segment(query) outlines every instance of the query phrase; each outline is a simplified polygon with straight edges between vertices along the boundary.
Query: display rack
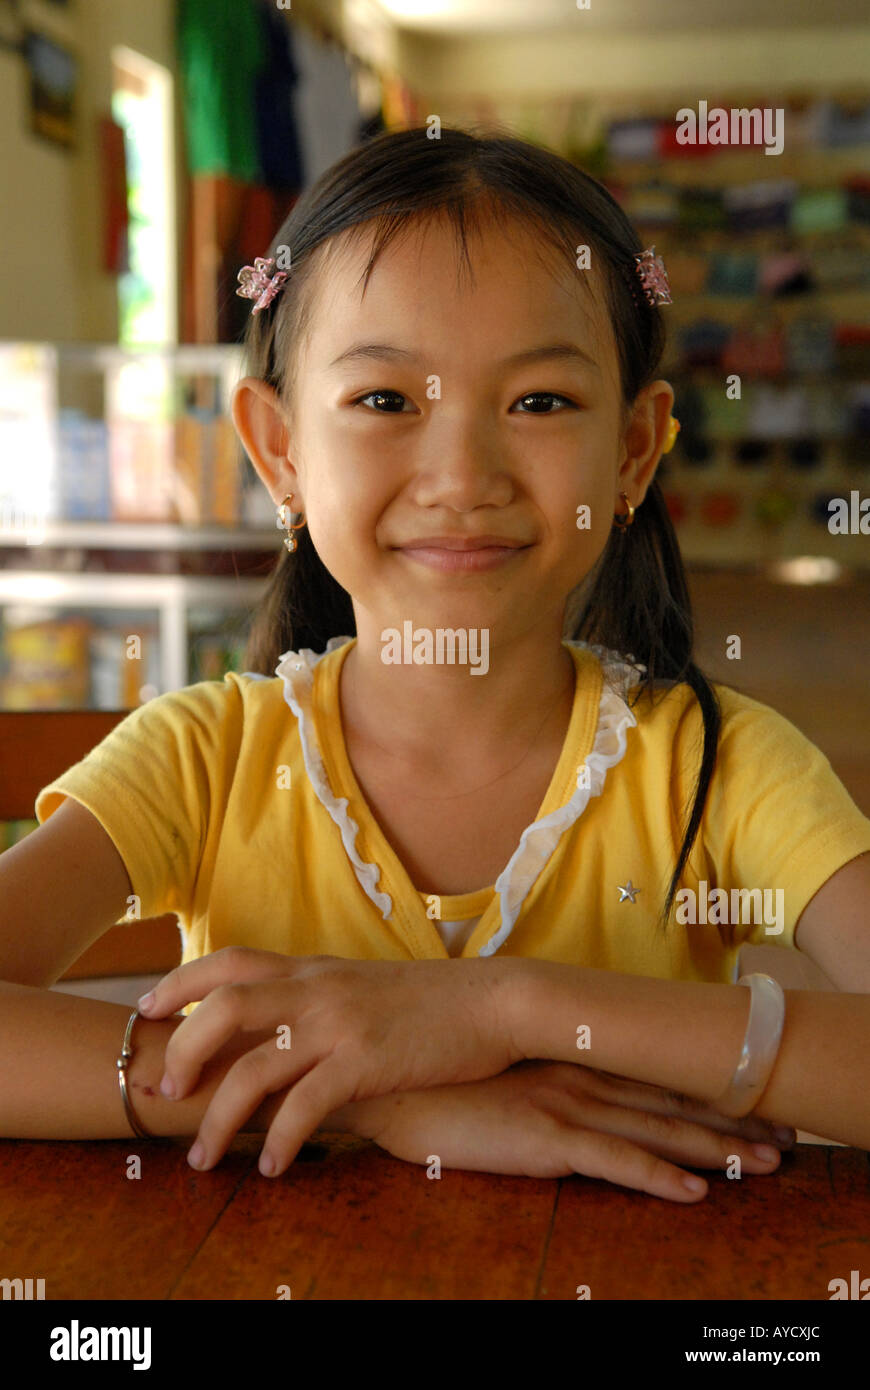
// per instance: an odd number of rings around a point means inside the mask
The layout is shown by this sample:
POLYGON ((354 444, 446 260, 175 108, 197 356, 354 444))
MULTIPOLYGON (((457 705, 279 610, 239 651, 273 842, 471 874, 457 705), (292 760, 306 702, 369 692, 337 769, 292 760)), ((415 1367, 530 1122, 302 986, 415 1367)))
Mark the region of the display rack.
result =
MULTIPOLYGON (((668 268, 674 303, 664 309, 670 331, 661 373, 675 388, 674 412, 683 426, 673 453, 662 462, 659 473, 684 556, 690 564, 737 566, 768 563, 798 571, 801 561, 816 560, 816 578, 870 568, 870 239, 870 148, 867 117, 846 119, 831 102, 807 112, 803 126, 785 124, 792 142, 774 159, 757 147, 692 150, 641 159, 618 156, 619 147, 647 141, 657 120, 659 138, 667 129, 665 105, 612 126, 605 179, 648 245, 653 244, 668 268), (843 144, 820 148, 809 141, 812 124, 843 144), (836 520, 846 506, 851 529, 841 532, 836 520)), ((733 106, 759 105, 747 96, 733 106)))
POLYGON ((131 708, 156 694, 242 667, 246 626, 279 553, 270 501, 247 461, 229 418, 230 395, 242 372, 242 350, 238 345, 124 348, 99 344, 0 343, 0 708, 131 708))

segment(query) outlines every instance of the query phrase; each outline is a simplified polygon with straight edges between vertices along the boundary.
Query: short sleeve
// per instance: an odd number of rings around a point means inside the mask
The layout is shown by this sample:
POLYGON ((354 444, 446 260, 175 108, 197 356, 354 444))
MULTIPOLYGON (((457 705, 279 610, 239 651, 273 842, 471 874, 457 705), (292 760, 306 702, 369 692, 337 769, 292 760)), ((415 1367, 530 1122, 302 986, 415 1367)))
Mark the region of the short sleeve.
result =
POLYGON ((158 696, 130 713, 87 755, 39 792, 35 804, 36 819, 43 824, 67 795, 87 808, 106 831, 122 858, 143 918, 174 912, 188 918, 210 819, 221 813, 235 738, 233 717, 241 700, 233 675, 221 682, 207 681, 158 696))
POLYGON ((834 873, 855 857, 870 850, 870 821, 858 808, 824 754, 789 721, 774 710, 724 686, 716 686, 724 716, 718 756, 696 849, 689 859, 700 876, 724 889, 768 890, 768 895, 728 917, 737 943, 793 946, 795 926, 808 902, 834 873))

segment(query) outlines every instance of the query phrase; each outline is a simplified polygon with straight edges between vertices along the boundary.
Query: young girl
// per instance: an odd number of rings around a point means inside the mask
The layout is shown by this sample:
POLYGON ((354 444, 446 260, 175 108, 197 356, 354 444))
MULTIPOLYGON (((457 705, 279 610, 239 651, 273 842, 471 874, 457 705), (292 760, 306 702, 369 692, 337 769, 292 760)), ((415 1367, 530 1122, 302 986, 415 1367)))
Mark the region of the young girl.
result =
POLYGON ((161 695, 133 712, 87 757, 39 794, 40 829, 0 859, 2 1135, 65 1138, 198 1133, 189 1161, 211 1168, 241 1128, 267 1133, 260 1171, 280 1175, 316 1128, 355 1130, 411 1162, 545 1176, 584 1173, 676 1201, 699 1201, 707 1183, 678 1165, 772 1172, 798 1127, 870 1148, 870 828, 817 748, 770 708, 705 678, 694 662, 686 579, 655 471, 674 434, 671 386, 655 376, 664 343, 665 276, 605 188, 560 158, 510 137, 414 129, 379 137, 347 155, 292 209, 265 262, 239 275, 252 306, 247 346, 252 370, 233 396, 234 422, 288 540, 253 629, 244 672, 161 695), (115 1070, 130 1010, 46 989, 133 902, 136 916, 178 913, 184 958, 136 1014, 128 1067, 115 1070), (783 992, 763 975, 735 989, 741 944, 772 942, 804 951, 844 993, 783 992))

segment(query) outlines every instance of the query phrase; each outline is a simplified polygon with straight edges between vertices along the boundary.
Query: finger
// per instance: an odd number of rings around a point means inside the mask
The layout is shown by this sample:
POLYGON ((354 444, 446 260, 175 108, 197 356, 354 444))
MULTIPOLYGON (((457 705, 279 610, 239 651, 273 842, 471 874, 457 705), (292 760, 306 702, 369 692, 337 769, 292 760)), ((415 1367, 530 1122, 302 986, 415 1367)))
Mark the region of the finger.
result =
POLYGON ((565 1156, 577 1173, 601 1179, 668 1200, 686 1204, 699 1202, 707 1195, 708 1185, 704 1179, 688 1172, 618 1136, 576 1127, 565 1138, 565 1156))
POLYGON ((790 1126, 780 1126, 753 1115, 737 1119, 721 1115, 708 1103, 665 1089, 602 1072, 589 1071, 583 1086, 584 1095, 591 1089, 600 1098, 618 1102, 627 1106, 660 1114, 680 1114, 721 1133, 738 1136, 748 1141, 771 1144, 781 1149, 790 1149, 796 1141, 796 1131, 790 1126))
POLYGON ((738 1119, 725 1116, 708 1106, 702 1105, 697 1109, 687 1108, 695 1122, 723 1134, 738 1136, 749 1141, 771 1145, 782 1151, 792 1150, 796 1141, 796 1131, 792 1126, 778 1125, 757 1116, 751 1115, 738 1119))
MULTIPOLYGON (((224 1156, 229 1145, 267 1096, 291 1084, 295 1078, 288 1074, 287 1054, 279 1052, 271 1041, 250 1050, 237 1060, 225 1075, 209 1103, 188 1156, 191 1165, 201 1171, 211 1168, 224 1156)), ((297 1057, 299 1067, 306 1065, 302 1058, 297 1057)))
POLYGON ((139 1011, 150 1019, 169 1016, 187 1003, 201 1001, 222 983, 245 983, 277 976, 293 974, 300 958, 236 946, 232 946, 178 966, 161 979, 151 992, 138 1001, 139 1011))
POLYGON ((292 1002, 288 998, 289 980, 218 985, 173 1033, 166 1046, 161 1092, 178 1099, 196 1087, 204 1064, 239 1032, 258 1031, 276 1024, 290 1023, 293 1012, 292 1002))
POLYGON ((354 1084, 349 1081, 347 1067, 331 1055, 309 1070, 294 1085, 272 1121, 260 1159, 260 1172, 267 1176, 280 1176, 296 1157, 302 1145, 317 1129, 328 1115, 354 1098, 354 1084))
POLYGON ((724 1169, 738 1157, 741 1170, 759 1174, 774 1172, 782 1157, 777 1148, 765 1144, 759 1145, 738 1136, 718 1134, 707 1127, 676 1115, 660 1114, 597 1101, 587 1095, 582 1102, 576 1102, 568 1095, 559 1107, 560 1117, 585 1128, 590 1127, 620 1136, 665 1159, 671 1159, 696 1167, 724 1169))

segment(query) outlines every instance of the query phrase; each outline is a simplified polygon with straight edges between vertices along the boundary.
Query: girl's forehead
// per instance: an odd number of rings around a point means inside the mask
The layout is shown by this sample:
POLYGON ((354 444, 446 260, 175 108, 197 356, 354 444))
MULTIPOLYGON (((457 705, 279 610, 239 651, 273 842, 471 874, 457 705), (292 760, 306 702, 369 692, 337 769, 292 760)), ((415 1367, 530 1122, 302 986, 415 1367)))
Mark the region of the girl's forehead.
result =
POLYGON ((411 275, 434 278, 455 275, 460 283, 471 286, 488 268, 497 267, 500 274, 514 266, 518 276, 550 279, 567 289, 574 286, 580 273, 597 280, 594 266, 583 272, 577 271, 575 236, 561 238, 554 230, 547 233, 536 223, 515 216, 498 221, 491 218, 466 224, 461 232, 458 223, 442 212, 440 216, 410 217, 384 242, 376 226, 366 222, 330 238, 322 247, 331 276, 340 275, 353 282, 361 278, 376 247, 377 254, 369 282, 377 275, 411 275))
POLYGON ((332 333, 383 315, 436 319, 447 310, 467 304, 498 306, 508 319, 549 321, 593 335, 598 341, 612 337, 603 276, 594 258, 578 258, 576 236, 560 245, 558 237, 545 237, 540 229, 519 219, 468 227, 463 244, 455 226, 444 218, 415 219, 400 227, 397 235, 380 248, 367 282, 364 277, 376 240, 376 229, 366 224, 331 238, 320 248, 322 255, 313 284, 315 302, 314 325, 332 333))

